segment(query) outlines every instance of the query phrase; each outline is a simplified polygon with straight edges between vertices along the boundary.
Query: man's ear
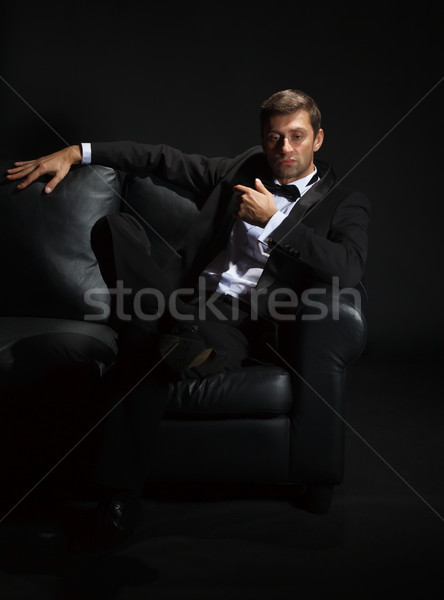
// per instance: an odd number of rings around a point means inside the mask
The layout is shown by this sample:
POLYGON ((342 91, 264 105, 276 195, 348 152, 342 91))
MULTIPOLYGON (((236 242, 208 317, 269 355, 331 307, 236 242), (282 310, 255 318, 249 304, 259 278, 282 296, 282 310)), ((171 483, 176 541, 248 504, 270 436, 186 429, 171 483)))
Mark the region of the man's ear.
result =
POLYGON ((314 141, 314 145, 313 148, 314 152, 318 151, 322 145, 324 138, 324 133, 323 129, 319 129, 319 130, 314 141))

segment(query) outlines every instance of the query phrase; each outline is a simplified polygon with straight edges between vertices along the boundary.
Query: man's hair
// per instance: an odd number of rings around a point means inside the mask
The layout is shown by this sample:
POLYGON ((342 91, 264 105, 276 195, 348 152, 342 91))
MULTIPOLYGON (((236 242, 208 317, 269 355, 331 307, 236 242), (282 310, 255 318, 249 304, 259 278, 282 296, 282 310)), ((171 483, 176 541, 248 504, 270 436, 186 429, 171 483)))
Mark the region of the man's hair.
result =
POLYGON ((321 126, 321 113, 315 101, 309 95, 302 91, 294 89, 287 89, 275 93, 263 102, 260 111, 260 116, 261 134, 263 134, 265 126, 269 117, 278 114, 290 114, 304 108, 309 114, 310 120, 314 133, 315 138, 321 126))

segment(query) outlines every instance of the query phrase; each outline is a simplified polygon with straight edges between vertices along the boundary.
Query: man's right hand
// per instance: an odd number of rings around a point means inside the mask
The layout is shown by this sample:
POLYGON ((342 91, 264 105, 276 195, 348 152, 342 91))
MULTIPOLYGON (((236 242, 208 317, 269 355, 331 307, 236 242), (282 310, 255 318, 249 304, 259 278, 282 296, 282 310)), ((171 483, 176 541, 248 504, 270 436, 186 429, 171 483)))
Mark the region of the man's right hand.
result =
POLYGON ((63 149, 50 155, 29 161, 15 162, 13 168, 7 170, 6 178, 12 181, 25 178, 17 187, 17 189, 24 189, 34 181, 43 175, 49 175, 53 177, 48 183, 45 188, 45 193, 51 193, 56 186, 60 183, 67 174, 73 164, 81 163, 82 157, 81 146, 75 145, 63 149))

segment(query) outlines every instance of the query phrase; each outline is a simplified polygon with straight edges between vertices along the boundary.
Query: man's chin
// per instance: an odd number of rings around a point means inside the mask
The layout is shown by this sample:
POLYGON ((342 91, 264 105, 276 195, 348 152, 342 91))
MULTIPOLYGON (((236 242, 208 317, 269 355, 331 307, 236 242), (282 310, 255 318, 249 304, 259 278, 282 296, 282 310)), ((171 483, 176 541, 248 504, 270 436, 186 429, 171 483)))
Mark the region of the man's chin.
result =
POLYGON ((278 166, 275 170, 274 172, 275 176, 278 180, 283 180, 296 179, 300 177, 300 170, 295 168, 296 167, 290 167, 286 168, 281 166, 278 166))

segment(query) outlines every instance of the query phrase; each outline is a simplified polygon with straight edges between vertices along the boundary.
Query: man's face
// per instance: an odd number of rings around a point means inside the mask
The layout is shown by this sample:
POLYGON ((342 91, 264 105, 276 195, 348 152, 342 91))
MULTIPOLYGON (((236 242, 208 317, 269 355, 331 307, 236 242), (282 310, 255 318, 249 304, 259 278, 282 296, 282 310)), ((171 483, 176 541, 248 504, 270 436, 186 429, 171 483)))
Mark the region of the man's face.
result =
POLYGON ((315 138, 310 121, 309 114, 304 108, 287 115, 275 115, 270 117, 264 128, 262 140, 262 146, 274 175, 280 184, 286 184, 306 176, 314 170, 313 160, 314 152, 318 150, 322 144, 324 135, 321 128, 315 138))

